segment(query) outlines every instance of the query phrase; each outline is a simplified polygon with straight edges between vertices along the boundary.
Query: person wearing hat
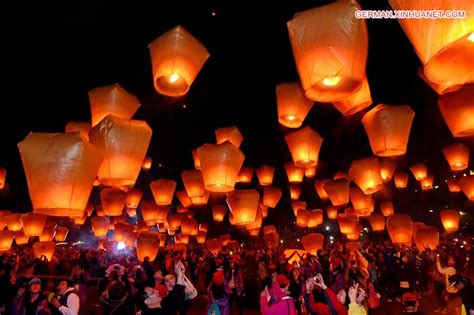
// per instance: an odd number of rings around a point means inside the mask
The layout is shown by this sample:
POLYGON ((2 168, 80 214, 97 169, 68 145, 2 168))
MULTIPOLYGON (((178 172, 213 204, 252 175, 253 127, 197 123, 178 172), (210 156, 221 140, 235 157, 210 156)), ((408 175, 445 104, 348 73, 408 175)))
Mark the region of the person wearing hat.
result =
POLYGON ((13 314, 36 315, 48 315, 52 313, 49 308, 47 299, 44 296, 42 292, 42 284, 40 278, 33 278, 28 282, 27 291, 21 288, 18 291, 16 296, 13 301, 12 306, 13 314))
POLYGON ((449 283, 447 288, 453 288, 457 290, 457 294, 462 300, 463 314, 467 314, 469 315, 474 314, 474 288, 470 279, 457 274, 454 275, 450 275, 448 279, 449 283))
POLYGON ((59 295, 59 299, 53 298, 50 302, 53 307, 53 314, 70 315, 78 315, 80 306, 80 300, 79 295, 72 284, 71 279, 59 279, 57 287, 57 294, 59 295))
POLYGON ((165 285, 157 284, 154 289, 148 286, 139 291, 136 296, 135 301, 139 307, 143 315, 157 315, 166 314, 166 310, 162 306, 162 302, 164 298, 168 295, 168 289, 165 285))
POLYGON ((288 287, 290 282, 286 276, 282 274, 276 275, 275 272, 272 276, 272 288, 273 294, 275 298, 273 299, 267 287, 262 292, 260 296, 260 310, 263 315, 296 315, 297 313, 293 299, 289 296, 290 292, 288 287), (272 299, 274 303, 271 303, 272 299))

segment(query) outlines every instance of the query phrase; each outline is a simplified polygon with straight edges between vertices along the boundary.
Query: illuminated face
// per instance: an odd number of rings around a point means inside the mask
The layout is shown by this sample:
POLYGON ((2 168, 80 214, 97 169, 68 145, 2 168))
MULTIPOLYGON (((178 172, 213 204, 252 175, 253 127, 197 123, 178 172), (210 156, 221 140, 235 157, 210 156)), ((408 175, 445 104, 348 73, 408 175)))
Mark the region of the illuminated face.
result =
POLYGON ((67 282, 65 281, 61 281, 57 287, 57 292, 59 295, 63 295, 65 293, 68 288, 67 282))
POLYGON ((29 290, 32 293, 39 293, 41 290, 41 284, 37 282, 35 282, 30 285, 29 290))
POLYGON ((343 289, 339 291, 337 295, 337 298, 341 304, 344 304, 346 301, 346 291, 343 289))
POLYGON ((169 291, 171 291, 174 287, 176 283, 176 281, 175 277, 171 275, 167 275, 165 278, 165 284, 169 291))

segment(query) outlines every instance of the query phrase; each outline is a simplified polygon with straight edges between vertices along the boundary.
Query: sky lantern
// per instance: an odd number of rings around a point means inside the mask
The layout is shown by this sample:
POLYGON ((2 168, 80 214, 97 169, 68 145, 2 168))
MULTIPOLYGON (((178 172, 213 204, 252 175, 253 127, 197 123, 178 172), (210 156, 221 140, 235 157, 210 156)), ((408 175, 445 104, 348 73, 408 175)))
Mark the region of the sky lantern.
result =
POLYGON ((414 176, 417 181, 420 181, 424 179, 428 176, 428 173, 427 166, 421 163, 417 163, 419 164, 412 165, 410 168, 414 176))
POLYGON ((263 239, 265 243, 266 246, 271 249, 276 248, 280 245, 279 240, 279 235, 277 232, 273 232, 273 233, 264 234, 263 239))
POLYGON ((421 186, 423 191, 434 189, 433 188, 434 175, 428 175, 426 178, 420 181, 421 186))
POLYGON ((469 147, 462 143, 456 143, 451 145, 444 147, 442 151, 447 161, 450 166, 451 170, 455 171, 459 171, 463 170, 467 168, 469 163, 469 157, 470 151, 469 147))
POLYGON ((413 237, 416 245, 419 251, 422 252, 426 249, 428 248, 431 250, 435 250, 436 248, 439 244, 439 232, 435 227, 429 226, 424 226, 426 227, 421 227, 417 229, 417 232, 413 234, 413 237))
POLYGON ((182 233, 177 233, 179 234, 176 234, 175 238, 177 243, 184 244, 188 244, 190 236, 182 233))
POLYGON ((94 144, 99 150, 104 158, 98 173, 98 178, 101 184, 108 186, 130 186, 134 185, 144 161, 151 137, 152 133, 151 129, 145 121, 124 119, 113 116, 107 116, 96 126, 91 129, 90 134, 90 143, 94 144))
POLYGON ((331 205, 328 205, 326 209, 326 212, 329 219, 337 219, 338 215, 338 209, 335 207, 331 205))
POLYGON ((183 218, 181 222, 181 230, 182 234, 191 235, 197 235, 197 234, 199 230, 199 226, 196 220, 188 218, 183 218))
POLYGON ((257 229, 252 229, 248 230, 249 235, 254 237, 258 237, 260 233, 260 228, 255 228, 257 229))
POLYGON ((66 240, 69 230, 67 227, 63 226, 60 226, 56 228, 55 239, 56 242, 63 242, 66 240))
POLYGON ((385 158, 380 161, 380 173, 383 183, 387 183, 390 182, 394 173, 396 168, 396 164, 393 160, 386 158, 385 158))
POLYGON ((390 106, 392 105, 379 104, 364 115, 361 121, 368 136, 372 150, 374 155, 384 157, 405 155, 407 146, 412 123, 415 114, 411 108, 407 105, 390 106))
POLYGON ((166 223, 168 215, 170 208, 169 204, 164 206, 157 206, 157 212, 156 219, 156 223, 166 223))
POLYGON ((108 217, 96 217, 98 216, 91 218, 91 224, 92 230, 95 236, 98 237, 104 237, 106 236, 109 229, 110 223, 110 221, 108 217))
POLYGON ((259 200, 259 194, 256 190, 253 189, 249 190, 235 190, 229 193, 227 197, 226 201, 233 216, 235 221, 235 225, 242 225, 249 224, 254 221, 257 215, 258 204, 259 200))
POLYGON ((152 165, 152 160, 151 156, 146 156, 143 162, 142 166, 142 170, 147 171, 149 171, 151 169, 152 165))
POLYGON ((286 142, 291 153, 293 160, 297 166, 304 168, 315 166, 317 165, 318 159, 319 154, 323 139, 320 135, 311 128, 307 126, 294 132, 288 133, 285 137, 286 142))
POLYGON ((224 205, 214 205, 212 208, 213 217, 214 221, 218 222, 222 222, 224 219, 227 209, 224 205))
POLYGON ((0 189, 3 189, 5 185, 6 179, 6 174, 7 172, 5 168, 1 167, 0 168, 0 189))
POLYGON ((179 213, 188 213, 189 209, 182 206, 183 205, 178 205, 177 208, 176 212, 179 213))
POLYGON ((349 201, 349 186, 350 182, 347 179, 341 178, 335 180, 331 180, 325 183, 324 184, 324 189, 330 200, 333 206, 339 206, 347 204, 349 201))
POLYGON ((262 212, 260 208, 257 210, 257 214, 255 219, 252 223, 244 225, 247 230, 258 229, 256 228, 261 228, 262 223, 263 219, 262 212))
POLYGON ((200 70, 210 55, 205 47, 195 38, 181 26, 179 25, 160 36, 149 44, 149 48, 152 62, 154 86, 157 92, 164 95, 175 97, 184 96, 188 91, 192 83, 198 74, 200 70))
POLYGON ((443 209, 440 214, 442 224, 448 234, 452 233, 457 231, 459 227, 460 215, 458 211, 449 209, 443 209))
POLYGON ((301 238, 301 242, 304 249, 309 253, 314 256, 316 256, 318 250, 323 248, 325 239, 323 235, 320 233, 308 233, 301 238))
POLYGON ((65 129, 65 133, 79 132, 80 136, 87 142, 89 141, 89 132, 91 128, 91 124, 88 122, 82 122, 70 121, 66 124, 65 129))
POLYGON ((411 42, 423 66, 423 74, 430 81, 439 85, 445 85, 448 90, 453 87, 474 81, 474 77, 472 70, 474 67, 474 61, 472 57, 474 54, 473 40, 474 24, 471 19, 474 14, 474 8, 471 0, 450 1, 436 0, 423 2, 404 0, 390 0, 389 3, 394 10, 464 10, 466 15, 466 19, 399 19, 399 22, 407 36, 411 42))
POLYGON ((201 168, 205 189, 211 192, 229 192, 233 190, 236 180, 245 157, 243 153, 235 146, 229 142, 215 145, 213 144, 206 144, 198 148, 198 152, 201 164, 201 168))
POLYGON ((106 116, 111 115, 125 119, 131 119, 140 106, 140 104, 136 96, 131 94, 118 84, 113 84, 107 86, 95 88, 89 92, 89 98, 92 120, 92 127, 93 127, 100 123, 106 116))
POLYGON ((298 82, 293 83, 283 83, 276 86, 277 109, 278 113, 278 119, 279 123, 289 128, 299 128, 314 104, 314 102, 306 98, 303 90, 298 82))
POLYGON ((3 230, 6 225, 5 217, 6 215, 10 215, 11 213, 11 211, 7 210, 0 210, 0 230, 3 230))
POLYGON ((357 222, 353 232, 351 233, 346 234, 347 239, 352 241, 356 241, 359 240, 361 231, 362 231, 362 225, 358 222, 357 222))
POLYGON ((235 147, 239 148, 243 140, 243 136, 242 135, 237 127, 234 126, 232 127, 217 128, 215 131, 216 141, 217 144, 221 144, 227 141, 228 141, 234 145, 235 147))
POLYGON ((386 217, 390 216, 394 214, 394 208, 392 202, 388 201, 384 202, 381 202, 380 204, 380 208, 384 216, 386 217))
POLYGON ((342 178, 344 178, 350 181, 351 181, 351 178, 343 171, 338 171, 338 173, 337 171, 333 177, 334 180, 342 178))
POLYGON ((133 226, 126 223, 120 222, 115 222, 114 227, 114 240, 117 242, 125 241, 126 238, 129 233, 133 232, 134 227, 133 226))
POLYGON ((9 214, 6 214, 3 218, 4 222, 9 230, 12 231, 20 231, 22 228, 22 223, 20 219, 22 215, 21 213, 13 213, 9 214))
POLYGON ((300 227, 307 227, 308 225, 308 223, 311 217, 311 211, 306 209, 299 209, 296 216, 296 225, 300 227))
POLYGON ((193 161, 194 163, 195 169, 200 170, 201 170, 201 166, 198 153, 197 150, 198 149, 193 149, 195 150, 192 150, 193 161))
POLYGON ((200 231, 199 231, 196 237, 196 240, 198 244, 204 244, 206 241, 206 232, 200 231))
POLYGON ((458 180, 454 178, 449 178, 445 181, 447 181, 448 188, 450 192, 461 192, 461 188, 458 183, 458 180))
POLYGON ((46 222, 47 216, 45 215, 34 213, 28 213, 21 215, 20 219, 21 221, 24 233, 28 236, 40 236, 44 227, 46 222))
POLYGON ((142 262, 147 256, 151 262, 153 261, 157 255, 160 244, 160 240, 157 232, 142 232, 138 234, 136 242, 137 246, 136 248, 137 254, 137 258, 142 262))
POLYGON ((51 133, 30 133, 24 140, 18 143, 20 153, 27 180, 29 193, 33 206, 33 212, 54 216, 74 216, 82 213, 86 206, 93 184, 96 175, 102 161, 101 154, 94 146, 86 142, 76 133, 55 134, 51 133))
POLYGON ((110 216, 121 216, 124 207, 127 195, 123 190, 116 188, 103 188, 100 194, 102 207, 105 215, 110 216))
POLYGON ((15 232, 14 231, 6 230, 0 230, 0 252, 9 250, 13 242, 14 236, 15 236, 15 232))
POLYGON ((254 168, 250 167, 241 167, 241 168, 237 177, 237 182, 242 183, 250 183, 252 179, 254 170, 254 168))
POLYGON ((199 232, 203 231, 207 233, 209 229, 209 225, 204 223, 200 223, 199 226, 198 231, 201 231, 199 232))
MULTIPOLYGON (((441 95, 438 101, 439 108, 445 121, 453 136, 454 137, 470 137, 474 136, 474 84, 467 84, 457 91, 441 95)), ((472 68, 468 70, 472 72, 472 68)))
POLYGON ((209 251, 210 252, 215 256, 217 256, 220 252, 222 249, 222 245, 223 247, 222 241, 218 239, 210 239, 206 241, 206 246, 209 251))
POLYGON ((306 209, 307 205, 307 203, 303 201, 295 200, 291 202, 291 205, 294 212, 294 215, 297 216, 299 210, 302 209, 306 209))
POLYGON ((52 241, 56 234, 55 227, 44 227, 40 236, 39 237, 39 241, 41 242, 52 241))
POLYGON ((474 201, 474 175, 470 175, 461 178, 458 183, 460 187, 463 192, 468 198, 469 200, 474 201))
POLYGON ((351 164, 349 175, 354 182, 358 185, 365 194, 372 194, 380 190, 383 186, 382 177, 381 179, 379 160, 374 157, 369 157, 362 159, 358 160, 354 160, 351 164))
POLYGON ((176 181, 169 179, 161 179, 153 181, 150 185, 150 188, 153 194, 154 199, 157 205, 167 205, 171 204, 174 194, 176 186, 176 181))
POLYGON ((388 217, 386 222, 388 231, 391 239, 393 243, 398 244, 402 243, 407 244, 411 244, 412 234, 413 230, 412 225, 412 220, 410 216, 406 214, 395 214, 388 217))
POLYGON ((49 263, 50 260, 51 261, 53 255, 56 247, 56 243, 52 241, 46 241, 44 242, 37 242, 32 245, 35 257, 41 259, 44 255, 49 263))
POLYGON ((315 177, 316 173, 316 166, 312 166, 314 167, 309 167, 305 169, 305 177, 307 178, 311 178, 315 177))
MULTIPOLYGON (((147 231, 149 230, 148 226, 147 226, 145 221, 137 221, 135 225, 135 227, 134 231, 138 233, 142 232, 147 231)), ((161 227, 162 226, 158 226, 159 231, 161 227)))
POLYGON ((417 232, 418 229, 422 227, 423 227, 427 226, 422 222, 413 222, 412 224, 413 236, 415 236, 417 232))
MULTIPOLYGON (((143 201, 141 205, 141 212, 143 220, 148 223, 155 225, 158 220, 159 210, 158 206, 155 202, 151 201, 143 201)), ((165 215, 165 219, 166 219, 167 211, 166 211, 165 215)))
POLYGON ((192 201, 190 197, 187 194, 186 190, 181 190, 177 192, 176 191, 176 196, 181 203, 183 207, 187 208, 191 206, 192 206, 192 201))
POLYGON ((197 170, 186 170, 182 172, 181 177, 182 179, 188 196, 192 198, 192 197, 196 197, 203 196, 205 193, 204 183, 202 177, 201 171, 197 170))
POLYGON ((264 205, 269 207, 271 208, 275 208, 278 203, 279 202, 282 195, 282 190, 276 187, 268 186, 264 188, 263 203, 264 205))
POLYGON ((71 217, 76 225, 80 225, 79 226, 84 224, 87 219, 87 217, 88 217, 86 212, 85 211, 82 215, 78 216, 71 217))
POLYGON ((275 226, 273 225, 266 225, 268 226, 264 226, 263 229, 264 234, 276 233, 277 231, 275 226))
POLYGON ((181 221, 183 217, 183 215, 181 214, 169 214, 167 218, 167 221, 171 230, 177 230, 181 225, 181 221))
POLYGON ((314 228, 323 223, 323 211, 320 209, 316 209, 311 211, 311 215, 308 221, 307 227, 310 228, 314 228))
POLYGON ((302 187, 300 185, 292 184, 294 185, 290 185, 290 196, 292 200, 296 200, 299 199, 300 196, 302 191, 302 187))
POLYGON ((204 195, 195 197, 191 197, 192 205, 197 207, 202 206, 204 206, 208 204, 209 196, 210 198, 210 192, 205 190, 204 195))
POLYGON ((371 225, 372 229, 374 232, 379 231, 383 231, 385 228, 385 218, 383 214, 377 213, 373 213, 368 217, 371 225))
POLYGON ((285 255, 286 260, 289 265, 293 265, 295 263, 299 264, 303 258, 306 254, 306 251, 304 250, 293 248, 288 248, 283 251, 284 257, 285 255))
POLYGON ((371 195, 366 195, 357 187, 351 187, 350 190, 350 199, 354 209, 359 216, 366 216, 370 214, 373 210, 374 203, 373 196, 371 195))
POLYGON ((394 175, 394 180, 396 188, 401 189, 406 188, 408 183, 409 178, 407 173, 399 171, 396 171, 394 175))
POLYGON ((261 209, 263 218, 266 218, 268 215, 268 206, 263 205, 260 201, 259 204, 259 209, 261 209))
POLYGON ((267 186, 272 184, 275 170, 275 168, 271 166, 265 165, 263 165, 255 170, 256 173, 260 184, 262 186, 267 186))
POLYGON ((341 233, 348 234, 353 233, 355 229, 358 222, 358 219, 356 215, 346 214, 338 214, 337 218, 339 227, 341 233))
POLYGON ((327 200, 329 197, 326 192, 324 188, 325 183, 329 182, 331 180, 329 179, 319 179, 321 180, 316 180, 314 183, 315 188, 318 195, 322 200, 327 200))
POLYGON ((126 199, 126 204, 127 208, 130 208, 135 209, 139 206, 143 193, 140 189, 136 188, 133 188, 127 192, 126 199))
POLYGON ((29 238, 29 237, 24 234, 23 230, 20 230, 15 232, 14 231, 15 235, 14 237, 16 245, 24 245, 28 244, 29 238))
POLYGON ((229 242, 230 242, 232 238, 231 234, 224 234, 220 236, 219 239, 225 247, 229 242))
POLYGON ((304 175, 304 168, 299 167, 292 162, 288 162, 284 164, 284 166, 288 179, 290 183, 301 183, 303 179, 304 175))
POLYGON ((295 14, 294 18, 287 23, 290 40, 297 69, 303 89, 307 98, 320 102, 328 102, 339 101, 358 91, 361 87, 362 83, 366 76, 365 72, 368 49, 368 36, 365 20, 355 18, 355 12, 361 8, 354 2, 337 2, 295 14))
POLYGON ((345 116, 349 116, 354 114, 368 107, 372 104, 372 101, 369 84, 366 76, 362 82, 361 88, 353 94, 339 101, 333 102, 334 107, 345 116))

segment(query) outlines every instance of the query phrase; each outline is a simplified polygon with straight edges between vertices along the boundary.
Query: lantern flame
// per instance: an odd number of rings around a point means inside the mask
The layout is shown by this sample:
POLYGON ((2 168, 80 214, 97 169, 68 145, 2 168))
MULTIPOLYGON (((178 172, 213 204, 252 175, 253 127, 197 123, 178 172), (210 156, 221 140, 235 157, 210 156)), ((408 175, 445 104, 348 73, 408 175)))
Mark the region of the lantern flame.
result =
POLYGON ((175 73, 174 73, 170 75, 169 80, 170 83, 174 83, 179 79, 179 75, 175 73))
POLYGON ((338 84, 340 82, 341 78, 342 77, 336 76, 330 76, 332 77, 327 77, 322 80, 323 84, 327 86, 334 86, 338 84))
POLYGON ((472 42, 474 42, 474 32, 472 33, 468 36, 468 40, 472 42))

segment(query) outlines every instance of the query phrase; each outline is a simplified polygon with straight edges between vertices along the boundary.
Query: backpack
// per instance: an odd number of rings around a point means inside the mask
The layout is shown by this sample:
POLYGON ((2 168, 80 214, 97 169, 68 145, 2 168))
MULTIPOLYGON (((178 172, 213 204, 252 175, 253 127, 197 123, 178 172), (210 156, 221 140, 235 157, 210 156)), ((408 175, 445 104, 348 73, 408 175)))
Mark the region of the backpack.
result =
POLYGON ((215 303, 212 303, 209 309, 207 314, 210 315, 221 315, 221 313, 218 305, 214 302, 215 303))

